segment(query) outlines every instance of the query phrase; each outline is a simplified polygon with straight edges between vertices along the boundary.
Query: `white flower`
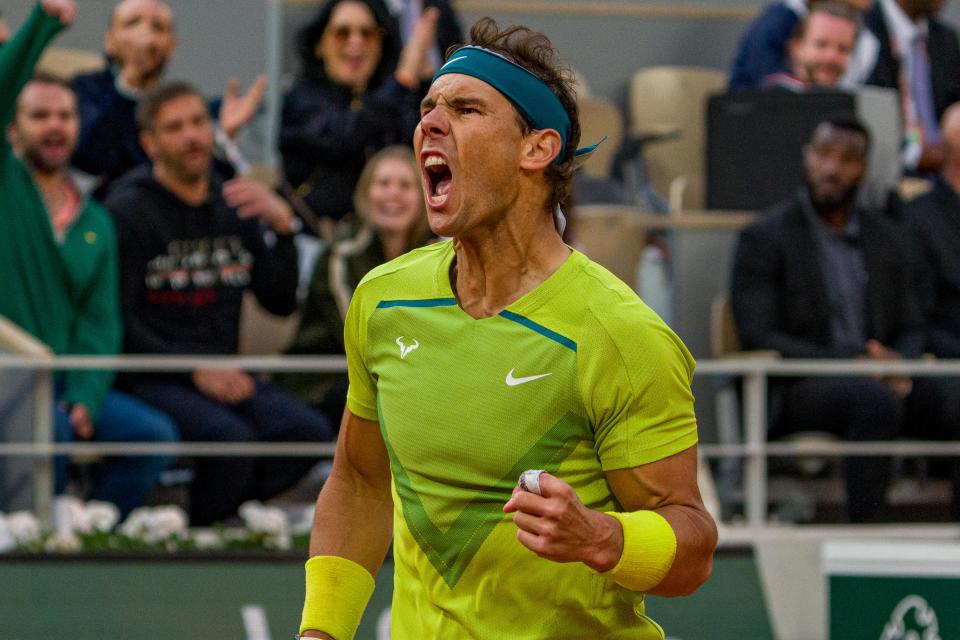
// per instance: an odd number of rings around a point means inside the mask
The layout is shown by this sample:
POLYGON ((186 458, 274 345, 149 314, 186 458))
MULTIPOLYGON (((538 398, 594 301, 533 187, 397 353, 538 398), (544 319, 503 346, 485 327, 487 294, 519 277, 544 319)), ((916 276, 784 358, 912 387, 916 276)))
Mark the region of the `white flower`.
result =
POLYGON ((54 528, 58 536, 65 537, 78 533, 87 534, 92 532, 92 527, 82 501, 76 497, 65 495, 55 497, 53 505, 53 512, 54 528))
POLYGON ((8 515, 6 519, 6 524, 8 532, 16 541, 19 546, 26 546, 38 542, 41 538, 42 533, 40 525, 37 519, 30 513, 26 511, 18 511, 8 515))
POLYGON ((158 540, 162 540, 174 537, 185 537, 188 530, 188 518, 185 512, 181 508, 174 506, 167 506, 163 507, 158 507, 154 509, 152 525, 155 529, 158 540))
POLYGON ((224 545, 224 541, 218 533, 209 529, 195 530, 192 534, 192 538, 198 549, 221 549, 224 545))
POLYGON ((155 508, 143 507, 135 509, 128 517, 120 527, 120 532, 128 537, 141 540, 152 545, 175 537, 185 537, 187 532, 187 517, 184 511, 178 507, 168 506, 155 508))
POLYGON ((244 521, 248 530, 253 533, 264 535, 263 542, 267 548, 280 549, 289 549, 292 545, 289 520, 285 512, 279 508, 267 506, 255 501, 243 503, 239 510, 239 514, 244 521))
POLYGON ((266 534, 268 536, 289 536, 289 522, 285 513, 279 508, 262 505, 258 502, 253 501, 242 504, 238 512, 251 532, 266 534))
POLYGON ((82 547, 80 539, 72 533, 64 535, 58 533, 51 536, 44 542, 44 548, 46 551, 59 552, 68 552, 79 551, 82 547))
POLYGON ((119 521, 120 515, 118 508, 112 503, 97 501, 92 501, 86 504, 85 512, 86 518, 90 526, 93 531, 106 532, 111 531, 119 521))

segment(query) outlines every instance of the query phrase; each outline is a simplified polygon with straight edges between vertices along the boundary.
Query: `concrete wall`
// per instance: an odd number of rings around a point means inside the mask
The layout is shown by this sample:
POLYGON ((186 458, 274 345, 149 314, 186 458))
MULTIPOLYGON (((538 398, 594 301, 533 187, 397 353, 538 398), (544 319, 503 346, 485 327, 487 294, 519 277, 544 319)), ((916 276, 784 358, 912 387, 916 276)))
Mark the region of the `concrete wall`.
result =
MULTIPOLYGON (((592 11, 585 15, 571 11, 523 10, 511 8, 511 2, 490 3, 494 10, 485 11, 481 2, 460 3, 466 8, 461 15, 465 26, 483 15, 490 15, 502 22, 527 24, 550 35, 564 59, 587 75, 595 93, 622 102, 628 77, 638 67, 666 64, 695 65, 726 69, 745 23, 744 18, 704 19, 695 9, 727 11, 735 16, 745 15, 766 4, 761 0, 675 0, 671 2, 619 2, 627 7, 673 8, 690 13, 684 17, 652 17, 648 15, 610 15, 611 2, 598 3, 587 0, 570 0, 558 4, 566 9, 580 6, 592 11)), ((268 0, 168 0, 176 15, 181 46, 170 68, 170 76, 190 78, 211 94, 219 92, 228 77, 235 76, 246 82, 268 66, 268 0)), ((100 50, 103 30, 109 19, 113 0, 79 0, 80 12, 76 25, 58 39, 58 45, 100 50)), ((290 36, 315 10, 307 0, 287 0, 281 3, 285 36, 290 36)), ((7 0, 0 7, 11 26, 17 26, 33 4, 30 0, 7 0)), ((960 25, 960 3, 948 3, 943 18, 960 25)), ((535 4, 518 1, 517 6, 535 4)))

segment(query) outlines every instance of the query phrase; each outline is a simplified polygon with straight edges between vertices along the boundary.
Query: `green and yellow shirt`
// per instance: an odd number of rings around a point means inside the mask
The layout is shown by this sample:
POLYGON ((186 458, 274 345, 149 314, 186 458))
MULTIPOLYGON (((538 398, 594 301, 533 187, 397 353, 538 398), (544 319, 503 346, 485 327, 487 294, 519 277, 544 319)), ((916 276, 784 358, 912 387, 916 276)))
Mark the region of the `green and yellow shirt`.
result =
POLYGON ((391 463, 393 482, 395 579, 392 626, 394 639, 446 638, 664 638, 659 626, 644 615, 643 595, 625 589, 581 563, 562 564, 542 559, 518 543, 512 516, 502 512, 522 470, 543 468, 570 484, 589 509, 621 510, 605 478, 606 471, 643 465, 683 451, 698 442, 690 383, 695 363, 682 342, 623 282, 576 251, 542 284, 493 317, 476 320, 458 306, 448 278, 454 253, 451 241, 413 251, 372 271, 357 288, 347 317, 345 333, 350 382, 348 405, 353 415, 379 423, 391 463))

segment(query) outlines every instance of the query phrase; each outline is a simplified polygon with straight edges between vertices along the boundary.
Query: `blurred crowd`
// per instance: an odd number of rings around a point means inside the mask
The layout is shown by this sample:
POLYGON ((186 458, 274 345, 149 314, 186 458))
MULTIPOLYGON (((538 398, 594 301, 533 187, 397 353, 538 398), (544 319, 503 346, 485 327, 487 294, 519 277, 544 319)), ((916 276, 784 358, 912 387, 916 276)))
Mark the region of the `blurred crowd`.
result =
MULTIPOLYGON (((43 0, 14 32, 0 22, 0 119, 7 130, 0 153, 0 313, 60 354, 237 354, 244 292, 275 316, 300 315, 288 354, 343 354, 343 319, 354 288, 371 268, 435 240, 427 224, 420 164, 409 148, 425 90, 450 46, 462 41, 461 25, 448 0, 329 0, 298 33, 299 74, 284 96, 279 137, 280 175, 275 185, 255 179, 236 142, 258 111, 269 79, 261 76, 245 89, 230 80, 215 101, 164 72, 178 45, 174 12, 161 0, 118 1, 105 34, 103 70, 66 79, 33 72, 44 49, 76 17, 73 0, 43 0)), ((740 234, 729 295, 743 347, 776 350, 784 357, 896 359, 921 357, 960 358, 960 106, 960 43, 954 30, 937 17, 946 0, 785 0, 766 5, 744 32, 730 70, 729 92, 832 93, 876 85, 896 93, 900 116, 898 163, 904 175, 926 181, 929 191, 913 201, 891 195, 884 210, 867 207, 856 195, 865 181, 873 135, 862 122, 845 115, 822 119, 802 148, 804 176, 794 197, 764 213, 740 234)), ((344 375, 286 374, 267 378, 240 370, 213 368, 184 373, 69 372, 57 378, 55 420, 58 441, 330 441, 336 437, 347 389, 344 375)), ((897 437, 956 439, 960 434, 960 379, 796 378, 771 384, 771 438, 820 425, 849 440, 885 440, 897 437)), ((193 460, 189 508, 192 523, 199 526, 229 519, 244 500, 269 500, 303 479, 316 459, 216 457, 193 460)), ((160 474, 176 461, 162 456, 108 458, 98 466, 88 496, 117 503, 123 515, 148 500, 160 474)), ((882 520, 891 461, 861 456, 845 463, 849 517, 856 522, 882 520)), ((57 462, 57 488, 66 491, 72 472, 65 457, 57 462)), ((951 468, 955 489, 954 517, 960 517, 960 465, 951 468)))

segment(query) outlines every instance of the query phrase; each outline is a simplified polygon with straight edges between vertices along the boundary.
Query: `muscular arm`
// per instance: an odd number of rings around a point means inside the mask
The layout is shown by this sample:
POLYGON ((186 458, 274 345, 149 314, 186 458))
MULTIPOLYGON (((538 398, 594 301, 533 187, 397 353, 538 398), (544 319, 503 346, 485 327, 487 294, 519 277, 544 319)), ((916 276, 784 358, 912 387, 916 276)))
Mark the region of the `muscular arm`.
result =
MULTIPOLYGON (((664 459, 641 466, 607 472, 607 479, 624 512, 647 510, 655 511, 669 523, 677 540, 676 553, 669 572, 649 593, 662 596, 689 595, 707 580, 712 570, 712 557, 717 541, 717 528, 703 505, 696 482, 697 450, 695 445, 686 450, 664 459)), ((504 511, 514 514, 514 522, 518 527, 518 541, 542 557, 557 562, 581 562, 601 573, 609 571, 618 564, 624 551, 623 529, 616 518, 585 506, 569 484, 549 474, 541 474, 539 483, 540 495, 516 489, 511 499, 504 507, 504 511)))
MULTIPOLYGON (((332 470, 318 498, 315 518, 310 543, 310 556, 333 555, 349 559, 363 566, 374 576, 379 571, 388 548, 392 533, 392 508, 390 467, 385 446, 377 423, 357 417, 347 409, 344 413, 332 470)), ((327 634, 317 631, 304 631, 303 637, 328 638, 327 634)))
POLYGON ((717 528, 702 501, 697 483, 697 446, 659 461, 633 468, 614 470, 607 474, 608 481, 616 497, 626 511, 654 510, 668 521, 676 534, 677 548, 674 562, 667 576, 650 593, 662 596, 676 596, 691 594, 711 575, 713 554, 717 543, 717 528))

